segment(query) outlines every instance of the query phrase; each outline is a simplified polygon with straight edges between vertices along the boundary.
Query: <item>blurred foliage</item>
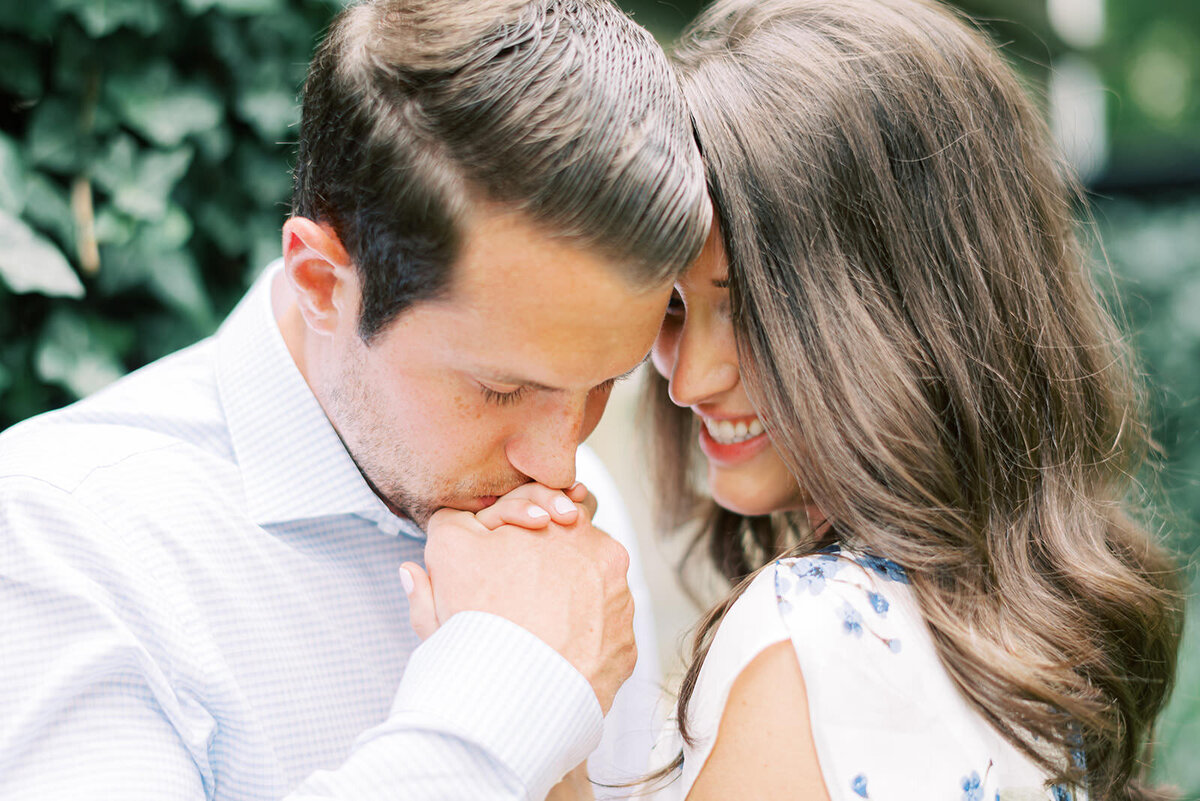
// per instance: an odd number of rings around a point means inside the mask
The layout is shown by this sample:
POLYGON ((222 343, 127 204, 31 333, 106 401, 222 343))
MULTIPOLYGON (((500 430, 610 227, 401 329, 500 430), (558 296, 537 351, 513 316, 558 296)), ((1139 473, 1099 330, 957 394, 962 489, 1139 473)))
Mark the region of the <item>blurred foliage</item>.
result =
POLYGON ((1094 55, 1107 87, 1112 90, 1108 100, 1112 146, 1112 167, 1124 184, 1137 183, 1137 175, 1153 175, 1165 183, 1180 175, 1191 181, 1200 180, 1200 4, 1193 0, 1156 0, 1152 5, 1136 0, 1107 0, 1107 36, 1094 55))
MULTIPOLYGON (((85 395, 130 370, 211 333, 261 267, 279 254, 279 227, 286 214, 298 92, 316 37, 342 0, 0 0, 0 428, 85 395)), ((1154 385, 1156 433, 1164 449, 1167 528, 1181 552, 1191 558, 1200 548, 1200 237, 1200 195, 1151 200, 1102 200, 1096 212, 1126 320, 1154 385)), ((1107 35, 1090 53, 1113 90, 1112 137, 1117 168, 1128 174, 1161 172, 1161 165, 1200 177, 1196 161, 1181 163, 1200 149, 1200 5, 1193 0, 1158 0, 1152 14, 1138 0, 1107 0, 1107 35)), ((1191 632, 1173 705, 1161 726, 1160 776, 1181 785, 1187 798, 1200 798, 1200 630, 1197 601, 1192 600, 1191 632)), ((1021 67, 1038 76, 1065 47, 1052 32, 1043 0, 961 0, 963 8, 982 17, 1021 67)), ((622 4, 663 40, 670 40, 703 3, 698 0, 628 0, 622 4)))
POLYGON ((1192 576, 1187 625, 1174 695, 1159 725, 1155 765, 1155 776, 1182 789, 1184 799, 1200 799, 1200 596, 1200 579, 1195 568, 1200 549, 1200 399, 1200 240, 1200 194, 1148 201, 1119 198, 1100 201, 1096 208, 1097 227, 1113 271, 1112 295, 1120 303, 1116 308, 1141 357, 1151 391, 1151 407, 1156 438, 1162 448, 1161 473, 1150 495, 1166 499, 1159 514, 1164 529, 1192 576))
POLYGON ((251 275, 278 254, 280 230, 290 192, 289 157, 298 114, 297 95, 317 34, 340 2, 327 0, 45 0, 37 3, 0 2, 0 427, 86 394, 129 370, 209 334, 244 290, 251 275))
POLYGON ((1096 214, 1100 235, 1115 277, 1114 294, 1120 304, 1117 309, 1148 374, 1155 436, 1163 451, 1161 484, 1172 504, 1165 511, 1165 524, 1185 558, 1194 559, 1200 550, 1200 436, 1200 248, 1200 195, 1154 200, 1110 199, 1097 204, 1096 214))

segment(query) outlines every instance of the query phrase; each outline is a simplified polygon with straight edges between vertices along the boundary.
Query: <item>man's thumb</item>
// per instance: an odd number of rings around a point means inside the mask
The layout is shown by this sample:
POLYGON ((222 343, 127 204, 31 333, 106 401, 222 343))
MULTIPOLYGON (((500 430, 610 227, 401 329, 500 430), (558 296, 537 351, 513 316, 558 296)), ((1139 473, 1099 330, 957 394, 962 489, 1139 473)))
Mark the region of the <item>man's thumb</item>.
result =
POLYGON ((410 625, 423 641, 433 634, 440 625, 437 619, 431 582, 425 570, 415 563, 407 562, 402 564, 399 570, 402 585, 408 597, 409 605, 410 625))

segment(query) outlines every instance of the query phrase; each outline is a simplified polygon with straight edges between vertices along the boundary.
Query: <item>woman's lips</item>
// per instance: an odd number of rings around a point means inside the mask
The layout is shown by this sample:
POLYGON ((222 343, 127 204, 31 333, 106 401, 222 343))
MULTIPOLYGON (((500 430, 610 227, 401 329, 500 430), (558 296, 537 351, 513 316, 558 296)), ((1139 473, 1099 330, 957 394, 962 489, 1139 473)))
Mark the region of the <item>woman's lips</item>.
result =
POLYGON ((701 449, 710 461, 720 466, 734 466, 750 460, 769 447, 770 441, 757 418, 746 418, 737 421, 702 418, 699 442, 701 449), (745 427, 744 431, 740 429, 739 424, 745 427))

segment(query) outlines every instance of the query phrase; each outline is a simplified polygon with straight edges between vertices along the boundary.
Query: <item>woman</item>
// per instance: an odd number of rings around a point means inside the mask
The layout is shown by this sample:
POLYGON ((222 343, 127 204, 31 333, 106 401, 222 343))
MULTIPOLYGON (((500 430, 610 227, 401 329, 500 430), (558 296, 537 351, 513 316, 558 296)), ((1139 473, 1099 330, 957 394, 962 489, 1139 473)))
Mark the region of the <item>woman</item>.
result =
MULTIPOLYGON (((676 56, 718 209, 716 235, 679 285, 653 352, 660 379, 652 386, 663 488, 689 487, 697 440, 705 459, 709 501, 700 532, 714 563, 737 588, 704 620, 677 706, 678 732, 656 748, 677 798, 984 799, 1147 798, 1141 779, 1147 736, 1171 684, 1181 623, 1171 561, 1125 507, 1147 441, 1128 353, 1097 299, 1072 218, 1075 188, 1060 175, 1038 116, 993 46, 949 10, 924 0, 720 0, 693 25, 676 56)), ((673 523, 696 518, 697 496, 689 490, 672 498, 673 523)))
POLYGON ((1172 564, 1126 504, 1148 443, 1129 355, 1099 302, 1071 219, 1076 188, 1059 173, 1037 115, 1008 67, 980 34, 931 0, 718 0, 687 33, 677 56, 719 216, 705 252, 678 285, 652 356, 661 378, 649 389, 657 423, 660 480, 672 525, 697 520, 708 554, 735 588, 703 621, 673 722, 656 749, 655 798, 701 799, 1138 799, 1155 797, 1142 783, 1146 742, 1172 680, 1182 618, 1172 564), (699 443, 710 499, 692 489, 699 443))

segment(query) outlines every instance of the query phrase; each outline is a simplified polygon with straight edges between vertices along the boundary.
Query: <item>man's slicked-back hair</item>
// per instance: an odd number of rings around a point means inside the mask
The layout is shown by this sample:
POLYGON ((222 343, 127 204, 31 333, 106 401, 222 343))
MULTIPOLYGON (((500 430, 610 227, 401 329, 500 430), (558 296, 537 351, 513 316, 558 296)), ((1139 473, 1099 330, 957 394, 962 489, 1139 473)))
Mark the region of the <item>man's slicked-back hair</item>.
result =
POLYGON ((356 264, 364 287, 359 332, 367 342, 403 310, 446 289, 461 242, 460 222, 474 204, 488 203, 519 211, 548 233, 607 255, 633 286, 650 286, 675 276, 696 256, 707 234, 712 211, 686 105, 666 58, 652 37, 607 0, 370 0, 343 10, 315 54, 305 86, 292 214, 331 224, 356 264))

